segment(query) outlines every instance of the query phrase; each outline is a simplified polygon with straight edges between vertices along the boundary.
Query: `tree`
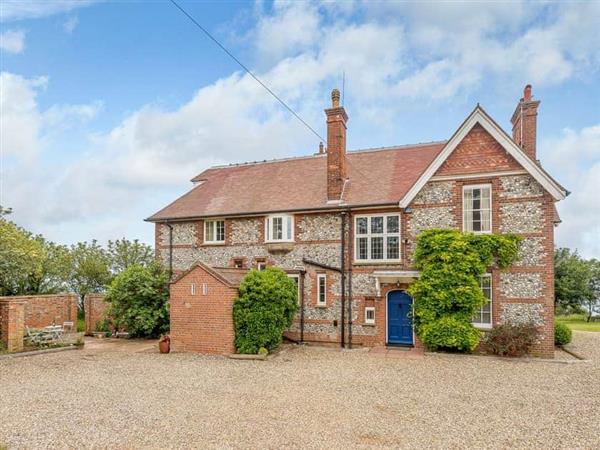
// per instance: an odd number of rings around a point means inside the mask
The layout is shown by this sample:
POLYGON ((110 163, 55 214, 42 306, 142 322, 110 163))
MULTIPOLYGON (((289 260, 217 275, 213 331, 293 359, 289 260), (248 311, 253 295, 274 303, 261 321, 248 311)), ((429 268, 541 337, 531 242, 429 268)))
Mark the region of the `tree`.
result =
POLYGON ((239 290, 240 296, 234 301, 233 314, 235 329, 235 345, 239 353, 256 354, 262 347, 271 350, 281 345, 283 331, 291 325, 298 307, 297 300, 297 288, 294 282, 280 269, 270 267, 261 271, 251 270, 242 281, 239 290))
POLYGON ((43 270, 44 249, 40 242, 32 237, 30 233, 11 222, 4 220, 0 220, 0 295, 21 295, 29 293, 28 288, 30 277, 41 277, 43 270))
POLYGON ((566 310, 580 311, 582 305, 587 303, 592 296, 590 281, 592 274, 590 265, 580 257, 578 253, 567 248, 560 248, 555 251, 554 259, 555 271, 555 305, 566 310))
POLYGON ((69 278, 71 274, 72 262, 71 252, 67 246, 59 245, 45 239, 40 234, 34 238, 40 245, 42 249, 42 266, 40 272, 30 274, 27 289, 29 294, 46 294, 62 292, 69 289, 69 278))
POLYGON ((99 245, 95 239, 91 243, 81 242, 71 246, 70 252, 72 264, 68 284, 72 290, 78 294, 82 300, 87 293, 92 293, 103 292, 111 281, 112 277, 110 270, 110 258, 106 251, 99 245))
POLYGON ((587 321, 589 322, 594 314, 600 314, 600 261, 595 259, 591 259, 588 263, 590 267, 590 282, 589 280, 590 295, 587 300, 586 304, 587 310, 587 321))
POLYGON ((124 327, 132 337, 157 337, 161 334, 169 331, 169 318, 168 301, 169 297, 168 284, 168 274, 160 264, 154 263, 147 267, 136 265, 130 266, 112 280, 107 293, 106 300, 109 304, 107 315, 112 318, 115 325, 119 328, 124 327))
POLYGON ((154 259, 154 253, 152 247, 146 244, 141 243, 136 239, 131 241, 124 238, 113 241, 108 240, 108 254, 111 261, 111 271, 116 274, 122 272, 129 267, 133 265, 138 265, 146 267, 153 263, 154 259))
POLYGON ((0 206, 0 218, 1 220, 3 216, 6 216, 12 213, 12 208, 6 208, 1 205, 0 206))

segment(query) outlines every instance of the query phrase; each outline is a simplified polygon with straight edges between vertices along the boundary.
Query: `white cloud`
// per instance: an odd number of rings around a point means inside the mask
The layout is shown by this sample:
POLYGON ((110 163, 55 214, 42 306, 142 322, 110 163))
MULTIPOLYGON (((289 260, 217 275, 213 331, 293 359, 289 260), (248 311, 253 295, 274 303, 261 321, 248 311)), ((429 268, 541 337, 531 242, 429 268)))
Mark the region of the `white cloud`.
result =
MULTIPOLYGON (((369 133, 394 123, 394 112, 425 100, 442 103, 477 89, 482 80, 505 77, 521 85, 528 81, 551 84, 579 76, 584 68, 597 71, 599 34, 590 26, 594 6, 573 5, 569 14, 553 14, 539 20, 543 11, 563 7, 497 3, 474 5, 379 3, 367 9, 367 17, 357 18, 361 4, 336 4, 276 3, 267 13, 261 9, 254 28, 243 36, 251 38, 259 68, 256 73, 311 124, 324 135, 323 107, 332 86, 340 87, 342 72, 346 72, 353 121, 369 133), (580 18, 579 38, 571 37, 580 18)), ((54 105, 42 110, 35 99, 48 83, 46 78, 30 79, 3 73, 2 105, 9 122, 3 126, 3 152, 21 162, 7 168, 4 185, 7 196, 0 203, 15 207, 15 219, 68 239, 81 236, 63 231, 87 229, 87 238, 116 237, 110 233, 149 215, 191 186, 187 180, 209 165, 303 154, 317 149, 318 141, 247 74, 235 73, 202 88, 178 108, 166 109, 151 102, 138 108, 110 130, 89 135, 76 159, 51 167, 35 158, 49 148, 48 140, 66 138, 74 127, 93 118, 103 106, 99 101, 81 105, 54 105)), ((595 180, 600 179, 597 154, 592 149, 587 172, 571 156, 577 147, 598 148, 594 128, 568 132, 547 148, 553 149, 553 173, 564 173, 564 183, 575 193, 560 206, 564 221, 559 231, 559 243, 600 253, 598 232, 591 231, 599 220, 597 211, 589 207, 591 220, 576 212, 600 189, 595 180)))
POLYGON ((21 30, 7 30, 7 31, 0 33, 0 50, 16 54, 23 52, 25 48, 25 32, 21 30))
POLYGON ((557 229, 557 245, 578 249, 583 256, 590 257, 600 257, 600 202, 597 197, 600 190, 600 123, 594 126, 584 128, 578 131, 566 129, 559 138, 548 140, 542 143, 547 155, 547 166, 552 173, 559 174, 562 182, 572 192, 566 199, 558 204, 558 209, 563 221, 557 229))
POLYGON ((4 158, 13 157, 22 161, 32 161, 44 148, 50 135, 57 132, 80 124, 90 120, 95 116, 102 106, 102 102, 93 102, 89 104, 67 105, 55 105, 43 111, 38 107, 37 96, 47 88, 48 78, 44 76, 30 79, 3 71, 0 75, 0 108, 2 115, 0 122, 0 152, 4 158))
POLYGON ((71 17, 70 17, 64 22, 63 27, 64 31, 69 34, 73 34, 72 33, 77 26, 79 22, 79 19, 75 16, 71 17))
POLYGON ((95 2, 92 0, 6 0, 2 0, 2 6, 0 9, 0 21, 9 21, 18 20, 39 18, 61 13, 69 12, 75 9, 87 6, 95 2))

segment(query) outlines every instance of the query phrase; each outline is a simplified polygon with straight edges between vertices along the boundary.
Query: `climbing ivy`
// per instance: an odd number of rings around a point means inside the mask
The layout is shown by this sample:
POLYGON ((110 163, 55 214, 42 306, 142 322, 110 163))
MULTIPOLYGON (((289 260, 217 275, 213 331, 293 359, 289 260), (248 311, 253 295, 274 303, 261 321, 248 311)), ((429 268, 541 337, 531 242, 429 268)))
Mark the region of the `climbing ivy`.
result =
POLYGON ((440 349, 464 351, 473 351, 479 342, 480 333, 472 324, 472 317, 486 301, 480 286, 480 277, 491 266, 505 268, 511 265, 517 257, 519 237, 514 235, 481 234, 465 233, 448 229, 430 229, 419 234, 415 254, 415 265, 421 271, 419 279, 410 287, 409 292, 414 297, 414 323, 416 333, 427 347, 433 350, 440 349))

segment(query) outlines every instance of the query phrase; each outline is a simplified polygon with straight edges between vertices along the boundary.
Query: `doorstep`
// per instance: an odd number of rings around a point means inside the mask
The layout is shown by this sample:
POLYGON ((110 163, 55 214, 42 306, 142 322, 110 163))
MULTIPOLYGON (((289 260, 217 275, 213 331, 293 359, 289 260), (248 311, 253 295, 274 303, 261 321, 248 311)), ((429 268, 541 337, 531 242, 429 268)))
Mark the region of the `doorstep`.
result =
POLYGON ((413 347, 395 347, 377 346, 373 347, 369 350, 369 354, 376 357, 407 359, 416 359, 423 358, 424 354, 423 350, 413 347))

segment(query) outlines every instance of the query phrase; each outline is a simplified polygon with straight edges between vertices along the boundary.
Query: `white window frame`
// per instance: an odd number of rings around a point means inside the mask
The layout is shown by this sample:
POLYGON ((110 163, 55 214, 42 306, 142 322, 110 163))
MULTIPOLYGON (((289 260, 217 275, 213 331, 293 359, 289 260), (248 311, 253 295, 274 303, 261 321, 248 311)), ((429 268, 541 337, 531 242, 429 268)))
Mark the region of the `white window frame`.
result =
POLYGON ((300 275, 298 274, 287 274, 288 277, 296 280, 297 290, 297 299, 298 305, 301 305, 301 299, 300 294, 301 296, 300 287, 300 275))
MULTIPOLYGON (((493 306, 493 294, 492 275, 488 273, 489 274, 483 274, 480 278, 480 285, 482 289, 482 280, 485 278, 489 279, 490 289, 489 287, 490 296, 488 300, 490 312, 490 322, 486 323, 474 320, 472 321, 473 325, 478 328, 485 329, 491 329, 493 326, 492 308, 493 306)), ((478 317, 478 320, 481 320, 482 314, 482 310, 485 305, 482 305, 477 313, 476 312, 476 317, 478 317)))
MULTIPOLYGON (((488 184, 473 184, 463 185, 462 190, 462 217, 463 231, 470 232, 477 234, 488 234, 492 233, 493 227, 493 201, 492 194, 493 192, 491 184, 487 183, 488 184), (467 229, 467 225, 465 219, 465 192, 468 190, 477 189, 481 189, 484 188, 488 188, 490 197, 489 211, 490 217, 490 230, 475 231, 467 229)), ((476 211, 483 211, 480 209, 476 211)), ((471 226, 472 229, 472 223, 471 226)))
POLYGON ((365 307, 364 312, 364 324, 367 325, 375 325, 375 307, 365 307), (373 318, 371 319, 368 318, 368 312, 372 312, 373 314, 373 318))
POLYGON ((325 274, 317 274, 317 298, 316 305, 320 307, 325 307, 327 304, 327 275, 325 274), (323 290, 321 290, 321 280, 324 280, 324 286, 323 290), (323 297, 323 301, 321 301, 321 294, 323 294, 322 297, 323 297))
POLYGON ((401 214, 399 213, 362 214, 354 217, 354 263, 397 263, 402 261, 401 217, 401 214), (383 237, 383 259, 372 259, 371 246, 371 237, 383 237), (387 237, 398 237, 398 259, 387 259, 387 237), (383 217, 384 224, 383 233, 371 234, 371 221, 373 217, 383 217), (367 252, 368 258, 364 259, 358 259, 359 254, 358 239, 360 238, 367 238, 367 252), (398 233, 387 233, 387 218, 391 216, 398 217, 398 233), (367 218, 367 234, 358 234, 358 219, 367 218))
POLYGON ((204 244, 225 244, 225 232, 226 234, 225 225, 225 219, 213 219, 209 220, 204 220, 204 244), (213 238, 217 238, 217 223, 222 221, 223 225, 223 240, 215 240, 217 239, 210 240, 207 239, 208 234, 207 230, 211 227, 213 228, 213 238))
POLYGON ((275 215, 270 215, 265 218, 265 243, 294 242, 294 215, 290 214, 273 214, 275 215), (281 217, 282 221, 282 239, 274 239, 272 235, 273 227, 273 220, 281 217), (289 235, 287 234, 289 229, 289 235))
POLYGON ((191 283, 190 293, 192 296, 196 295, 196 285, 195 283, 191 283))
POLYGON ((265 261, 259 261, 256 263, 256 267, 258 271, 261 271, 267 268, 267 262, 265 261))

